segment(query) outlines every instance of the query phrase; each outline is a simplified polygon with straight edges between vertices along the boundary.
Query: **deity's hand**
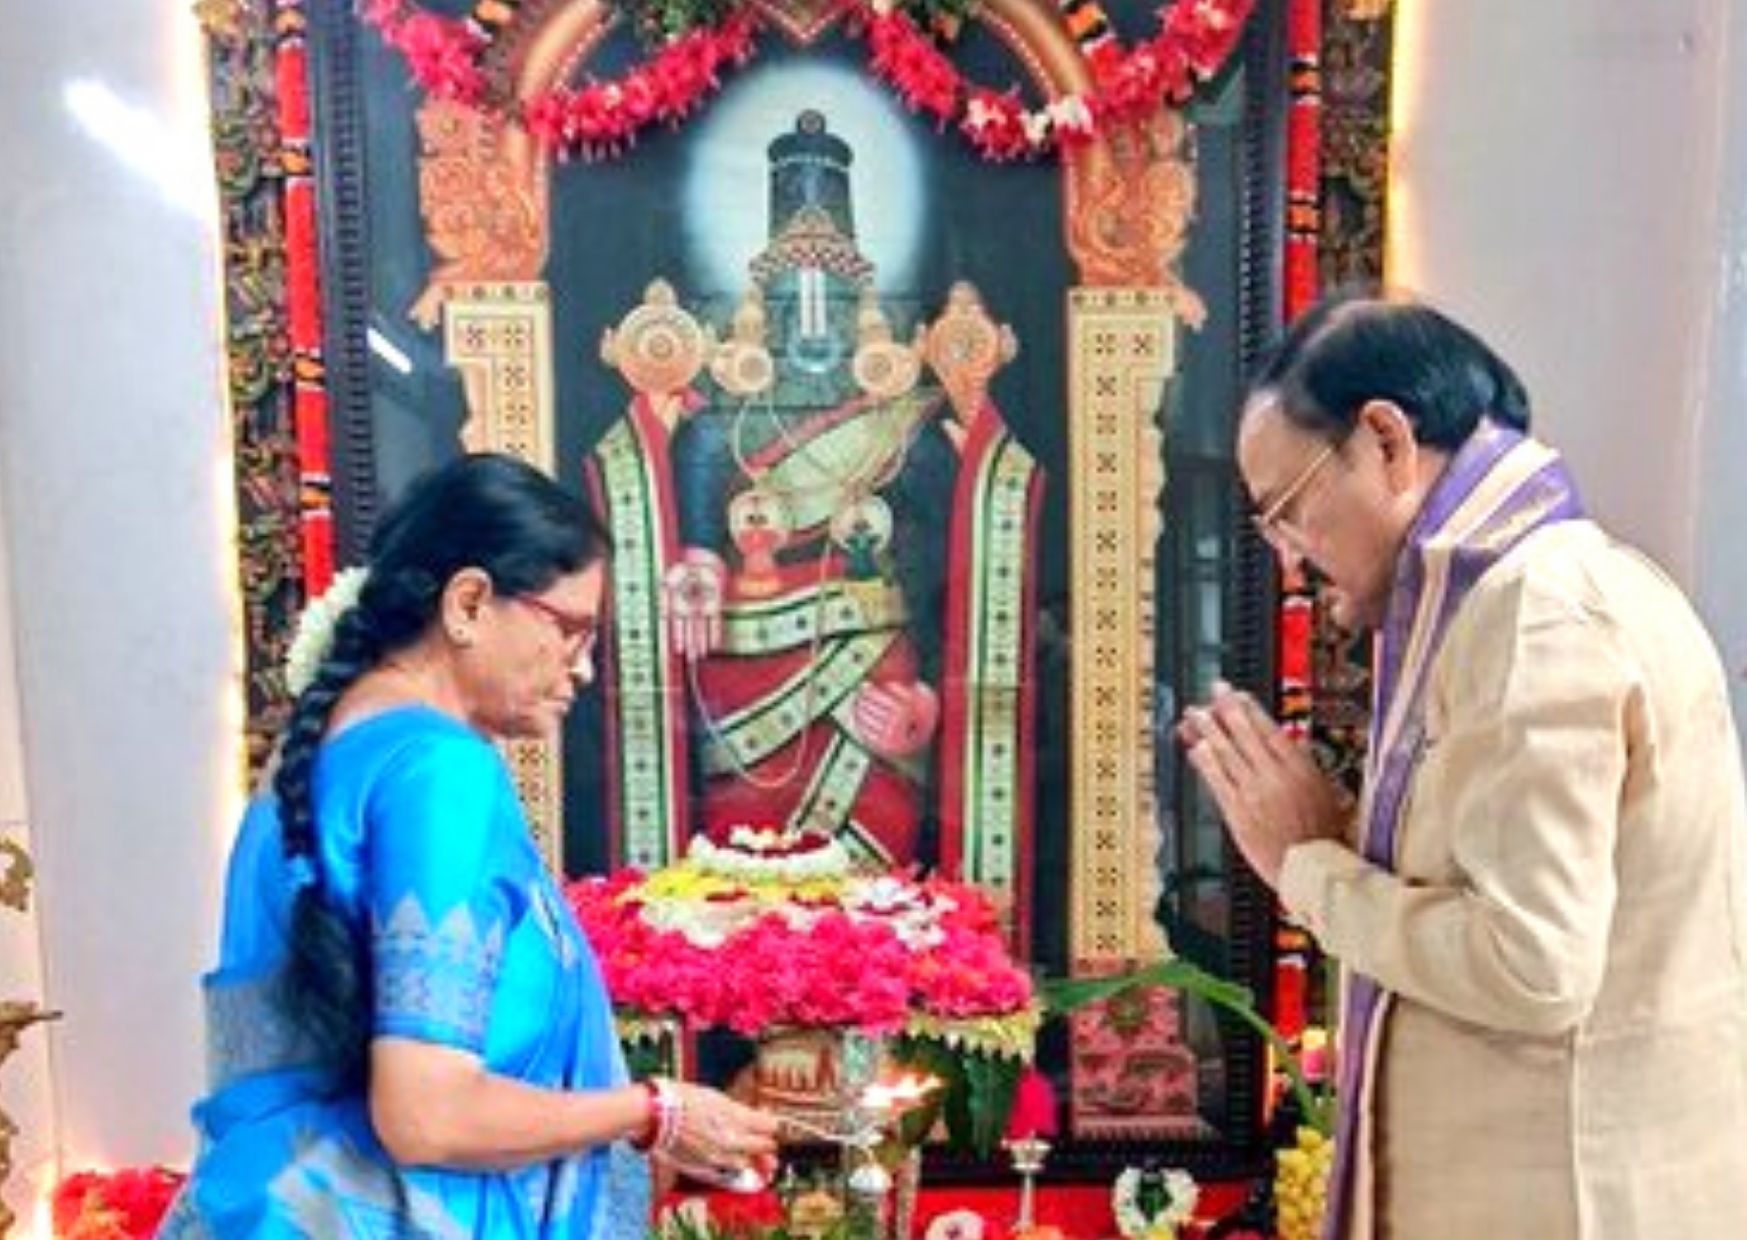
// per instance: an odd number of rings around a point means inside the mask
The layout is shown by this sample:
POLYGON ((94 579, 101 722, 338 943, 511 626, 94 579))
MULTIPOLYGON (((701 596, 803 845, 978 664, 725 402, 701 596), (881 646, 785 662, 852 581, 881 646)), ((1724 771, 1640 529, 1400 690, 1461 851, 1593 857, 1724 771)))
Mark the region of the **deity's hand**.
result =
POLYGON ((743 1105, 715 1089, 684 1082, 671 1083, 680 1100, 676 1140, 664 1157, 682 1172, 694 1178, 725 1186, 733 1187, 737 1176, 748 1168, 767 1183, 775 1172, 779 1120, 775 1115, 743 1105))
POLYGON ((1187 709, 1178 726, 1178 738, 1186 747, 1189 760, 1214 797, 1237 846, 1257 874, 1272 887, 1277 887, 1285 854, 1293 845, 1317 839, 1343 839, 1351 816, 1351 797, 1322 773, 1305 749, 1288 736, 1251 696, 1219 682, 1209 703, 1187 709))
POLYGON ((933 737, 939 718, 939 700, 934 690, 922 681, 904 683, 868 683, 859 691, 851 710, 857 735, 876 753, 889 758, 901 758, 915 754, 927 746, 933 737))
POLYGON ((671 628, 674 645, 685 659, 694 661, 704 657, 720 646, 722 639, 722 613, 728 570, 721 558, 705 548, 686 548, 681 560, 668 569, 663 578, 664 610, 671 628))

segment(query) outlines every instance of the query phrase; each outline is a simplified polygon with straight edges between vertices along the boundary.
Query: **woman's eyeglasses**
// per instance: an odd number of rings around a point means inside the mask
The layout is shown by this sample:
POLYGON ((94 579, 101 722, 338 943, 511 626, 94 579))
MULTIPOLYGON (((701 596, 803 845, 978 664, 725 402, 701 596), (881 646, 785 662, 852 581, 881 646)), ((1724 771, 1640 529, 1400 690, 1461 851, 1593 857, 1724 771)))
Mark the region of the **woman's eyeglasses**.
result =
POLYGON ((572 614, 534 595, 515 595, 514 600, 550 619, 556 627, 573 662, 592 651, 599 633, 599 621, 597 616, 572 614))

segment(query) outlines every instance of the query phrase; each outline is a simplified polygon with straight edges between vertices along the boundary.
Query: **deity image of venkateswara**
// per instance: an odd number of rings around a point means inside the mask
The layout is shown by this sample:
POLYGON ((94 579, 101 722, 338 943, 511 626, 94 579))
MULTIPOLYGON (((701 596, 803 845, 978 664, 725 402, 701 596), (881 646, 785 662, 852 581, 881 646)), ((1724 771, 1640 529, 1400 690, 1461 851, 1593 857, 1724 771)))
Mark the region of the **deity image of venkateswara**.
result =
POLYGON ((1018 346, 964 279, 923 295, 932 315, 883 303, 856 233, 852 150, 819 110, 806 109, 769 144, 769 234, 725 323, 705 322, 666 279, 654 278, 601 344, 631 396, 584 461, 585 478, 610 525, 614 544, 602 678, 610 818, 622 861, 651 867, 678 857, 695 831, 725 836, 740 824, 825 832, 874 865, 928 862, 986 887, 1006 914, 1016 945, 1025 946, 1033 814, 1035 552, 1043 473, 990 398, 990 381, 1018 346))

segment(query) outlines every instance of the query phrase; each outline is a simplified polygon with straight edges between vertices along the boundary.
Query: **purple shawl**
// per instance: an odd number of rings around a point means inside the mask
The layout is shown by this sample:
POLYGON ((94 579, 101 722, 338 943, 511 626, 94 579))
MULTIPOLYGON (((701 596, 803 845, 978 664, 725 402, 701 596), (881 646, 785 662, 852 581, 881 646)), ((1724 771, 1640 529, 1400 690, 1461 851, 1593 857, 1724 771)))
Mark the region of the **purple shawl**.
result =
MULTIPOLYGON (((1536 528, 1582 516, 1576 489, 1557 452, 1489 420, 1483 422, 1456 453, 1426 499, 1398 562, 1395 584, 1377 644, 1367 769, 1359 815, 1362 854, 1374 864, 1392 871, 1406 794, 1423 752, 1425 695, 1444 637, 1466 594, 1486 571, 1536 528)), ((1386 1019, 1390 996, 1369 976, 1349 973, 1340 1028, 1337 1141, 1323 1230, 1324 1240, 1344 1240, 1351 1217, 1358 1161, 1353 1143, 1369 1137, 1370 1124, 1360 1124, 1370 1105, 1369 1069, 1386 1019)))

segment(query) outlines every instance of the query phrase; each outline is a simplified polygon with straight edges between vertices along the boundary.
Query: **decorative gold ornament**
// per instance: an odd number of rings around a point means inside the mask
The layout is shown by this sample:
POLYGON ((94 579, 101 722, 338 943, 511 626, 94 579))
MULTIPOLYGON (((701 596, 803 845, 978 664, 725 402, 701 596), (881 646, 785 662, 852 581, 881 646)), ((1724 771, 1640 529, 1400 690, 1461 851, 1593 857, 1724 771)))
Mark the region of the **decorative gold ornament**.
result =
POLYGON ((439 305, 451 285, 530 282, 539 280, 545 259, 545 163, 519 161, 502 125, 488 114, 441 100, 429 100, 418 110, 417 121, 423 152, 419 160, 419 198, 428 242, 437 259, 424 292, 410 311, 411 318, 427 329, 436 324, 439 305))
POLYGON ((1176 275, 1195 201, 1195 174, 1185 149, 1186 123, 1178 112, 1162 111, 1149 121, 1116 131, 1072 160, 1069 169, 1069 244, 1085 285, 1163 290, 1174 314, 1195 328, 1206 318, 1204 304, 1176 275))
POLYGON ((1078 541, 1071 571, 1073 789, 1078 797, 1070 857, 1070 958, 1077 962, 1154 959, 1164 946, 1152 914, 1158 894, 1155 858, 1160 842, 1154 773, 1157 736, 1153 724, 1157 603, 1155 558, 1161 527, 1159 497, 1165 484, 1159 413, 1175 362, 1177 327, 1164 289, 1074 289, 1069 300, 1069 414, 1075 432, 1070 447, 1070 526, 1078 541))
POLYGON ((755 284, 747 289, 732 317, 729 338, 720 344, 710 361, 711 375, 724 391, 744 398, 767 391, 775 381, 776 369, 767 345, 767 315, 761 287, 755 284))
POLYGON ((1018 355, 1018 341, 1010 326, 996 323, 987 311, 977 287, 963 280, 953 283, 940 316, 924 330, 921 340, 922 354, 942 384, 957 417, 959 433, 969 425, 986 400, 988 385, 997 371, 1018 355))
POLYGON ((852 373, 858 388, 876 399, 892 399, 913 389, 920 375, 923 336, 920 330, 912 344, 905 345, 894 342, 891 326, 872 286, 863 288, 857 313, 857 331, 858 345, 852 364, 852 373))
POLYGON ((642 303, 630 311, 618 325, 603 332, 601 360, 619 372, 631 388, 650 397, 678 397, 703 369, 706 358, 716 351, 712 335, 694 316, 678 305, 673 287, 666 280, 657 278, 648 285, 642 303))

